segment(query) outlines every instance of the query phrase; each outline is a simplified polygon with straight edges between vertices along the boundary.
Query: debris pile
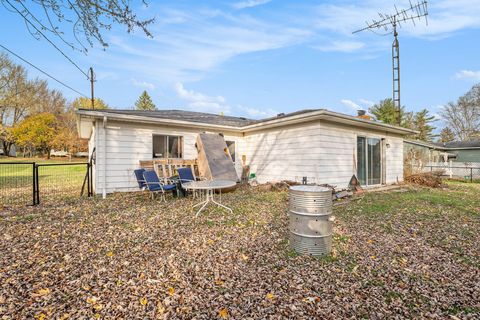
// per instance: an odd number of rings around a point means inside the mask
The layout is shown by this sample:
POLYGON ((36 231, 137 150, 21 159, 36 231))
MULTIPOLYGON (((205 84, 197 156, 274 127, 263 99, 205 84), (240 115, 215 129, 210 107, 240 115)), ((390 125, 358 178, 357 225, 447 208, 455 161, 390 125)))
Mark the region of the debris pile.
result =
POLYGON ((431 172, 433 173, 430 172, 426 173, 421 173, 415 174, 405 177, 405 182, 413 184, 425 186, 435 188, 440 188, 442 185, 442 179, 439 173, 431 172))

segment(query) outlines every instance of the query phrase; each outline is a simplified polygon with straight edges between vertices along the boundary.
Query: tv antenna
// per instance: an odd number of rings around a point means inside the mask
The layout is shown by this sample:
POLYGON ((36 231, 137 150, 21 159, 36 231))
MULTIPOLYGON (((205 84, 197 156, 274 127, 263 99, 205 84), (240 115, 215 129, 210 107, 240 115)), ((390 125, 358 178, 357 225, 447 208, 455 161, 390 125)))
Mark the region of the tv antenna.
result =
POLYGON ((410 0, 410 7, 400 10, 394 5, 395 9, 395 13, 391 14, 386 14, 378 13, 380 19, 378 20, 372 19, 372 22, 366 22, 367 26, 353 32, 353 34, 368 30, 377 33, 374 31, 383 29, 388 34, 393 33, 394 37, 392 45, 392 63, 393 85, 393 103, 398 113, 397 119, 399 126, 401 123, 401 114, 400 91, 400 57, 397 27, 401 27, 401 23, 406 23, 411 21, 414 25, 416 20, 420 21, 424 18, 427 25, 429 24, 427 18, 428 14, 427 1, 425 0, 413 5, 410 0))

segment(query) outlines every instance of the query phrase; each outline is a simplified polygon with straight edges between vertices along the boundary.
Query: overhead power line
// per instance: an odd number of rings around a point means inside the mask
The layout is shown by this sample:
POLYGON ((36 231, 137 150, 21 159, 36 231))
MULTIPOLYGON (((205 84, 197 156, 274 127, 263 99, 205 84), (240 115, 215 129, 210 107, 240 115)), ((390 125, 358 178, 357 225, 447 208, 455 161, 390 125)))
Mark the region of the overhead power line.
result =
POLYGON ((67 88, 86 98, 88 98, 88 96, 75 89, 53 76, 36 66, 32 63, 23 58, 14 52, 7 48, 1 44, 0 43, 0 47, 3 49, 16 57, 29 65, 45 75, 67 88))
POLYGON ((8 0, 5 0, 18 14, 24 18, 25 22, 26 22, 30 25, 58 51, 73 65, 84 75, 89 79, 89 75, 84 71, 69 57, 54 43, 33 23, 15 6, 8 0))

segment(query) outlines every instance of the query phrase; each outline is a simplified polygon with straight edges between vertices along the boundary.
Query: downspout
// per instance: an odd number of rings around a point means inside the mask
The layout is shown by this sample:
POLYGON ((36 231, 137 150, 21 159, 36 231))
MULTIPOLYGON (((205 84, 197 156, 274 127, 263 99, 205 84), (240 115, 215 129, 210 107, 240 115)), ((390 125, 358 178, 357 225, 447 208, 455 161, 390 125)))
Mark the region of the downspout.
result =
POLYGON ((104 200, 106 197, 106 172, 107 168, 106 159, 107 155, 106 150, 107 146, 106 133, 107 127, 106 129, 107 122, 107 118, 105 115, 103 118, 103 164, 104 168, 103 173, 103 187, 102 196, 104 200))

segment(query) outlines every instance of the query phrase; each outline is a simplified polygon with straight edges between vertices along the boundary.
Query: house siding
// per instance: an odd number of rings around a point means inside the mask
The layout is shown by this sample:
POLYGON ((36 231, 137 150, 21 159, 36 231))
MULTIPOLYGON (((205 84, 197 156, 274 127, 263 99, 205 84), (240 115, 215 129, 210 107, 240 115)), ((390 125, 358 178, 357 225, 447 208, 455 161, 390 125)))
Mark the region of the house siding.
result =
POLYGON ((450 151, 450 153, 456 154, 457 158, 453 161, 456 162, 468 163, 471 162, 480 162, 480 150, 478 149, 473 149, 471 150, 460 150, 450 151))
MULTIPOLYGON (((97 121, 95 126, 96 128, 96 144, 97 148, 96 157, 96 164, 95 187, 96 193, 102 193, 104 184, 106 187, 106 193, 126 191, 137 191, 138 187, 133 171, 139 167, 139 160, 151 160, 153 144, 152 139, 153 135, 174 135, 183 137, 183 159, 197 159, 197 152, 195 146, 196 136, 204 130, 194 130, 187 128, 162 126, 158 126, 145 124, 132 124, 120 122, 108 121, 105 129, 101 120, 97 121), (104 133, 106 133, 106 138, 104 141, 104 133)), ((240 145, 241 136, 223 132, 226 140, 235 141, 236 145, 240 145)), ((240 177, 242 167, 237 155, 236 167, 237 173, 240 177)), ((240 147, 236 146, 238 153, 240 147)))
POLYGON ((376 131, 372 131, 320 121, 303 124, 267 130, 246 135, 245 140, 246 145, 244 150, 251 173, 256 173, 257 179, 260 183, 283 180, 301 181, 304 176, 311 182, 334 185, 341 189, 347 187, 351 177, 356 171, 356 136, 363 136, 375 138, 384 138, 390 147, 385 150, 385 161, 386 169, 385 176, 387 184, 395 183, 403 180, 403 137, 390 135, 376 131))
MULTIPOLYGON (((258 182, 263 183, 284 180, 300 181, 305 175, 310 182, 333 185, 345 189, 356 169, 356 137, 361 136, 384 139, 390 147, 384 149, 385 161, 385 183, 389 184, 403 181, 403 137, 376 130, 367 130, 356 127, 318 120, 313 122, 285 126, 242 134, 231 132, 222 132, 227 140, 236 141, 236 167, 238 178, 242 172, 242 156, 246 156, 246 162, 250 167, 250 172, 256 174, 258 182)), ((96 145, 96 162, 94 180, 95 193, 102 193, 105 185, 105 192, 136 191, 138 187, 133 172, 139 165, 139 160, 152 160, 152 138, 153 134, 177 135, 183 137, 183 159, 197 159, 195 144, 198 133, 205 130, 182 127, 112 121, 108 121, 104 130, 102 120, 97 120, 89 144, 90 151, 96 145)))

